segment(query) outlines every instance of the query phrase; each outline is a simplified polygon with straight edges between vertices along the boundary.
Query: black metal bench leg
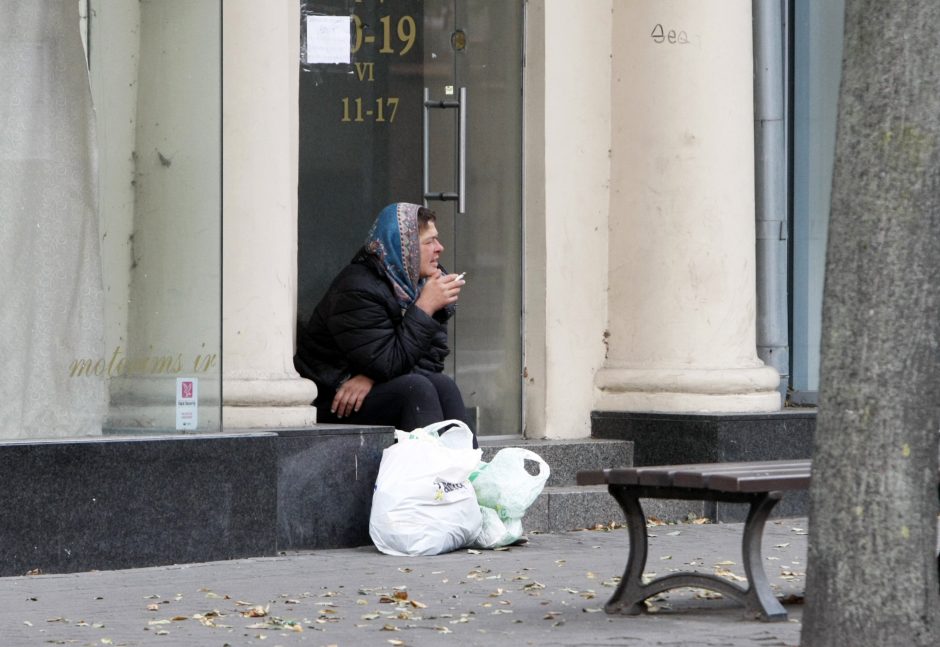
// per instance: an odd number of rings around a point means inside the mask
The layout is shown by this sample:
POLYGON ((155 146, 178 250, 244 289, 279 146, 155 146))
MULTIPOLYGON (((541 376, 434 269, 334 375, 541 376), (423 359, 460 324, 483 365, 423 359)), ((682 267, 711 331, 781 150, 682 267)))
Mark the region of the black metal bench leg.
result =
POLYGON ((625 514, 629 540, 629 553, 626 567, 622 577, 612 596, 605 606, 605 611, 610 614, 637 615, 645 611, 642 576, 646 565, 648 550, 646 519, 638 498, 615 486, 609 486, 609 492, 618 502, 625 514))
POLYGON ((772 591, 761 560, 761 542, 765 523, 770 513, 783 494, 779 492, 771 492, 756 498, 752 501, 745 525, 742 545, 743 563, 749 586, 745 597, 747 611, 760 616, 767 621, 786 621, 787 612, 772 591))

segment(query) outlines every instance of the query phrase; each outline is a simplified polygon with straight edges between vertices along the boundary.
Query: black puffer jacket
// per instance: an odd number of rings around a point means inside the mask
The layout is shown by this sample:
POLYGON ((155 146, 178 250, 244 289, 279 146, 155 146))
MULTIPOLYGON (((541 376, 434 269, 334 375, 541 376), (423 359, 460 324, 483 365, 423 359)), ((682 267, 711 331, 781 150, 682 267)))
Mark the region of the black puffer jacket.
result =
POLYGON ((453 307, 440 310, 432 317, 413 304, 403 311, 375 256, 360 253, 336 278, 315 309, 308 323, 299 333, 295 366, 301 375, 315 381, 318 388, 317 402, 331 402, 338 386, 352 375, 363 374, 379 383, 412 372, 442 372, 444 359, 449 354, 446 323, 453 312, 453 307))

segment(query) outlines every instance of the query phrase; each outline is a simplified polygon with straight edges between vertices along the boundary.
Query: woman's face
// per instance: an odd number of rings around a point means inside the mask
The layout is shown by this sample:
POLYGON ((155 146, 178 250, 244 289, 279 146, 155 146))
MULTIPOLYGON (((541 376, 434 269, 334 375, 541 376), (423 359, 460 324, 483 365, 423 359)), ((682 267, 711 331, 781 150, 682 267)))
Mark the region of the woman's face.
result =
POLYGON ((420 278, 429 278, 439 274, 438 263, 439 256, 444 249, 438 239, 438 233, 434 223, 430 222, 427 226, 419 229, 420 253, 420 278))

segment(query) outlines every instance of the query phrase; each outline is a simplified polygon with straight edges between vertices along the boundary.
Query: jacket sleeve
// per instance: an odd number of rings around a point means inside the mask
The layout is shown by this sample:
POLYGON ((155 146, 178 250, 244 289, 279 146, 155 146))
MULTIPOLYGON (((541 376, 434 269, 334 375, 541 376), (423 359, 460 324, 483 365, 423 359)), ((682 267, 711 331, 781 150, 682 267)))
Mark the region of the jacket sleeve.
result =
POLYGON ((435 333, 441 325, 412 303, 399 320, 389 308, 398 308, 397 303, 369 290, 354 289, 340 292, 335 296, 327 323, 328 328, 339 349, 348 361, 351 374, 361 373, 377 381, 383 382, 410 372, 419 360, 430 348, 435 333))

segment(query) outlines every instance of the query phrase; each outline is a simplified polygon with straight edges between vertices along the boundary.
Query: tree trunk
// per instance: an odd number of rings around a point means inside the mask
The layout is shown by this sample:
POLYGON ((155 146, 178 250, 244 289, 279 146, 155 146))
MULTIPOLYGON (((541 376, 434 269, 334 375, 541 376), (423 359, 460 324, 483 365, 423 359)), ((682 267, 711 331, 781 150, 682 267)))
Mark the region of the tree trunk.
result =
POLYGON ((846 0, 844 51, 824 297, 821 390, 811 492, 810 539, 802 638, 804 646, 934 646, 940 644, 940 604, 937 555, 938 469, 938 430, 940 426, 940 31, 940 3, 935 0, 846 0))

